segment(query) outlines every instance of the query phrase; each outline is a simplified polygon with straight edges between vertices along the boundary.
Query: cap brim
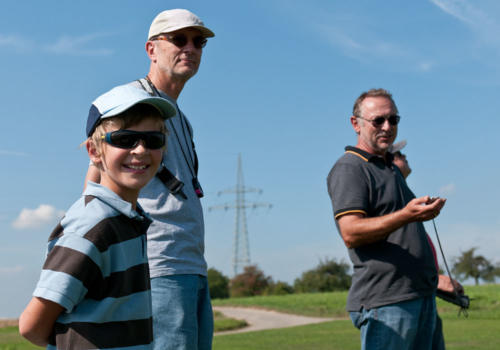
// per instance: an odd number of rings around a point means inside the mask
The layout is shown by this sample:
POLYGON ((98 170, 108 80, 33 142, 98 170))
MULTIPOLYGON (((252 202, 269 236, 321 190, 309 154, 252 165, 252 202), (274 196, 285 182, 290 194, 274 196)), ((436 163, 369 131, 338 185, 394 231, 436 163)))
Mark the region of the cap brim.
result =
POLYGON ((129 109, 138 104, 148 104, 153 106, 158 109, 164 119, 170 118, 176 115, 177 113, 176 109, 166 100, 162 98, 158 97, 149 97, 145 98, 132 101, 118 105, 107 111, 101 115, 101 119, 112 117, 124 112, 129 109))

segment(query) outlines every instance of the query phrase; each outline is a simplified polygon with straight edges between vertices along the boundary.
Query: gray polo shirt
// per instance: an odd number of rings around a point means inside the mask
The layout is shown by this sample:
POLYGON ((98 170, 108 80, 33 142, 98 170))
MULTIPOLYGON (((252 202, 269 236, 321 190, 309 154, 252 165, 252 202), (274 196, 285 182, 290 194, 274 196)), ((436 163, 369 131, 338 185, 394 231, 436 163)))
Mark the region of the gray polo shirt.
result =
MULTIPOLYGON (((396 230, 383 240, 348 250, 354 271, 347 302, 347 311, 358 311, 362 308, 369 309, 429 295, 435 292, 437 284, 437 275, 432 251, 428 242, 424 226, 421 222, 413 222, 396 230)), ((357 148, 348 146, 344 155, 337 161, 327 177, 328 190, 332 203, 335 220, 343 215, 354 212, 362 213, 368 217, 376 217, 385 215, 401 209, 415 197, 407 185, 399 169, 392 164, 392 157, 389 153, 387 162, 381 157, 367 153, 357 148)))

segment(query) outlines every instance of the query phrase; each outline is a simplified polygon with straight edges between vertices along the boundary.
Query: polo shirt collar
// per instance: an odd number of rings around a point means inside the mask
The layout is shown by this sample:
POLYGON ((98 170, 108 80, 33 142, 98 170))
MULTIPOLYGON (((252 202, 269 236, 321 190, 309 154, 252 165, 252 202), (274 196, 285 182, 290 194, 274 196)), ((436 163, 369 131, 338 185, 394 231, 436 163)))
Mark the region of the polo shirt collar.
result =
POLYGON ((86 188, 83 194, 85 196, 89 195, 97 198, 111 207, 122 214, 132 219, 143 220, 145 219, 150 220, 149 216, 145 212, 137 202, 135 211, 132 207, 132 203, 125 201, 114 192, 108 188, 99 184, 89 181, 88 180, 86 188))
POLYGON ((385 163, 387 165, 392 165, 392 164, 394 157, 392 153, 388 152, 386 154, 386 159, 378 155, 372 154, 356 147, 350 146, 346 146, 345 149, 346 152, 353 153, 366 161, 372 162, 381 161, 385 163))

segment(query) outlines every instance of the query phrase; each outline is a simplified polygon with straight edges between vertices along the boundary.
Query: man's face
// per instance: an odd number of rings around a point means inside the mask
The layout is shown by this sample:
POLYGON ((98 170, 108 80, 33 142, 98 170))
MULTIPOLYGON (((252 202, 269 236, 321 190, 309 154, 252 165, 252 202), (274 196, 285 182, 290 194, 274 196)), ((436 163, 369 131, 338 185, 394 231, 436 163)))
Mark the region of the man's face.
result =
POLYGON ((351 117, 351 122, 355 130, 358 134, 358 142, 357 147, 373 154, 384 156, 388 149, 394 141, 397 135, 397 125, 391 125, 387 118, 382 125, 375 125, 371 121, 378 117, 386 117, 396 113, 390 100, 385 97, 368 97, 363 100, 361 107, 361 118, 351 117))
POLYGON ((202 47, 195 47, 193 40, 195 38, 199 39, 201 36, 201 32, 193 28, 184 28, 164 35, 165 37, 174 38, 177 36, 185 36, 187 40, 186 44, 181 47, 176 46, 173 42, 166 40, 154 40, 153 42, 155 46, 155 59, 159 70, 169 77, 175 80, 181 80, 186 81, 196 74, 200 64, 202 53, 202 47))

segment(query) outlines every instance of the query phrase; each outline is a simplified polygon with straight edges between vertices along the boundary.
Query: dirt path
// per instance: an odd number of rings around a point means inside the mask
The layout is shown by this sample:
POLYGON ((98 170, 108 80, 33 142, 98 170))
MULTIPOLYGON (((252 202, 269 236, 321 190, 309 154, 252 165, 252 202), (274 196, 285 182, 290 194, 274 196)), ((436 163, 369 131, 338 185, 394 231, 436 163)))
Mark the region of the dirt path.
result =
POLYGON ((309 324, 318 323, 334 320, 334 318, 329 318, 309 317, 282 313, 278 312, 252 308, 230 307, 220 307, 218 306, 213 308, 228 317, 241 320, 245 320, 249 325, 248 327, 232 331, 216 332, 217 335, 238 333, 278 328, 283 328, 309 324))

